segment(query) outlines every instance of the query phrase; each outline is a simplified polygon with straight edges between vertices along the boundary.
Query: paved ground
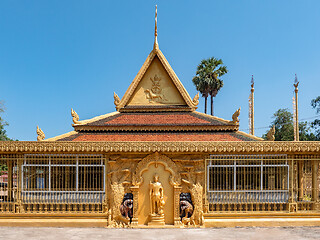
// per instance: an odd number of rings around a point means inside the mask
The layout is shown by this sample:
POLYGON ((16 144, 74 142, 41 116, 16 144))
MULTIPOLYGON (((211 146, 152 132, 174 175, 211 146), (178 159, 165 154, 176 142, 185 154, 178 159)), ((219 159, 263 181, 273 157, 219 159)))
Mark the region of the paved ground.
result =
POLYGON ((169 240, 173 239, 184 240, 190 239, 195 240, 200 240, 211 239, 215 240, 219 239, 230 239, 234 240, 243 239, 264 239, 288 240, 305 239, 320 239, 320 227, 297 227, 287 228, 283 227, 273 228, 218 228, 196 229, 117 229, 95 228, 42 228, 0 227, 0 239, 4 239, 9 240, 13 239, 18 240, 27 240, 31 239, 44 240, 52 240, 50 239, 61 240, 67 239, 69 240, 92 239, 96 240, 105 239, 128 239, 132 240, 136 239, 140 240, 147 239, 164 239, 169 240))

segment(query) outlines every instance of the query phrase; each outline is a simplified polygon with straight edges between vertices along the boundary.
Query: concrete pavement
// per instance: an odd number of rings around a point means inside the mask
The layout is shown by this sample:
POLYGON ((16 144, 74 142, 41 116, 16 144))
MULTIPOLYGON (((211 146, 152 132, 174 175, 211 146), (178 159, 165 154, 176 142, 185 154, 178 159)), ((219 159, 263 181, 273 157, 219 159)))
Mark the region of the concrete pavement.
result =
POLYGON ((10 227, 0 227, 0 239, 13 240, 27 240, 31 239, 44 240, 66 240, 64 239, 73 240, 92 239, 96 240, 105 239, 128 239, 132 240, 136 239, 141 240, 147 239, 184 240, 227 239, 252 239, 263 240, 268 239, 285 240, 308 239, 320 239, 320 227, 294 227, 290 228, 286 227, 264 228, 257 227, 255 228, 219 228, 185 229, 117 229, 95 228, 32 228, 10 227))

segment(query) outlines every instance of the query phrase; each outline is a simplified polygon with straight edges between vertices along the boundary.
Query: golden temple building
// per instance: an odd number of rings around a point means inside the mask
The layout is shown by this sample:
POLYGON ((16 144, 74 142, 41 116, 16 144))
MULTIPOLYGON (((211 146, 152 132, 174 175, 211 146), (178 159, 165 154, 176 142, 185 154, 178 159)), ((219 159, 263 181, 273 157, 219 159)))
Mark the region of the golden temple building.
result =
POLYGON ((191 98, 159 48, 156 24, 154 46, 146 60, 121 99, 114 92, 114 102, 116 111, 87 120, 80 120, 75 110, 71 110, 74 131, 46 140, 43 131, 37 127, 38 141, 30 141, 0 142, 0 163, 9 167, 5 178, 0 178, 0 226, 94 226, 117 227, 191 227, 320 225, 319 182, 320 142, 273 142, 271 131, 268 137, 270 141, 239 131, 240 108, 227 120, 195 111, 198 105, 199 94, 191 98))

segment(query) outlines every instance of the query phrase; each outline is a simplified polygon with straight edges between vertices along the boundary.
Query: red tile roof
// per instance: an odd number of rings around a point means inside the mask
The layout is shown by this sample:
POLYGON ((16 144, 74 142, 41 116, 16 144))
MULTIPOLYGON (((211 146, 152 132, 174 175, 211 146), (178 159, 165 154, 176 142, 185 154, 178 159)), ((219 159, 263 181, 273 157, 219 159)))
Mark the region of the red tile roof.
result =
POLYGON ((255 141, 260 139, 238 132, 238 124, 205 114, 194 112, 136 112, 132 113, 123 112, 114 114, 81 124, 74 125, 76 133, 61 138, 56 141, 105 141, 109 142, 116 141, 173 141, 171 142, 180 141, 255 141))
MULTIPOLYGON (((120 113, 100 119, 95 121, 80 125, 81 127, 90 126, 97 126, 101 127, 104 126, 108 127, 115 126, 226 126, 230 125, 230 122, 208 115, 195 112, 137 112, 135 113, 120 113)), ((230 126, 233 126, 232 122, 230 126)))
POLYGON ((167 134, 163 134, 151 133, 145 134, 141 133, 131 134, 119 134, 115 133, 111 134, 92 134, 80 133, 73 137, 65 140, 78 141, 241 141, 246 140, 242 136, 232 133, 213 133, 215 134, 210 133, 208 134, 204 133, 202 134, 198 133, 193 134, 191 133, 171 134, 173 133, 167 134))
POLYGON ((106 126, 107 125, 123 125, 121 124, 139 125, 143 124, 144 125, 157 125, 161 124, 172 125, 176 125, 195 124, 193 123, 202 124, 208 124, 212 123, 208 121, 203 119, 198 118, 189 114, 151 114, 153 115, 147 114, 119 114, 119 116, 109 121, 105 121, 106 126))

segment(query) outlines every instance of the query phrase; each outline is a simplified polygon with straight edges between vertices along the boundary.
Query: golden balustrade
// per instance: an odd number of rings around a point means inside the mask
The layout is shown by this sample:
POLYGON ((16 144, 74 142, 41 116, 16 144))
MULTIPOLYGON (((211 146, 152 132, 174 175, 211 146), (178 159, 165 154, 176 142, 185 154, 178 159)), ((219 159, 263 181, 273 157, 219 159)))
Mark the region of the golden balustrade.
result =
POLYGON ((89 155, 81 154, 26 154, 22 155, 0 155, 0 163, 3 170, 0 176, 0 213, 102 213, 104 210, 103 205, 105 201, 105 194, 106 190, 105 181, 105 163, 103 155, 87 154, 89 155))
POLYGON ((316 155, 297 155, 275 154, 255 155, 211 155, 209 159, 206 159, 207 179, 206 184, 206 197, 208 212, 272 212, 319 211, 319 186, 320 182, 319 165, 320 156, 316 155))

